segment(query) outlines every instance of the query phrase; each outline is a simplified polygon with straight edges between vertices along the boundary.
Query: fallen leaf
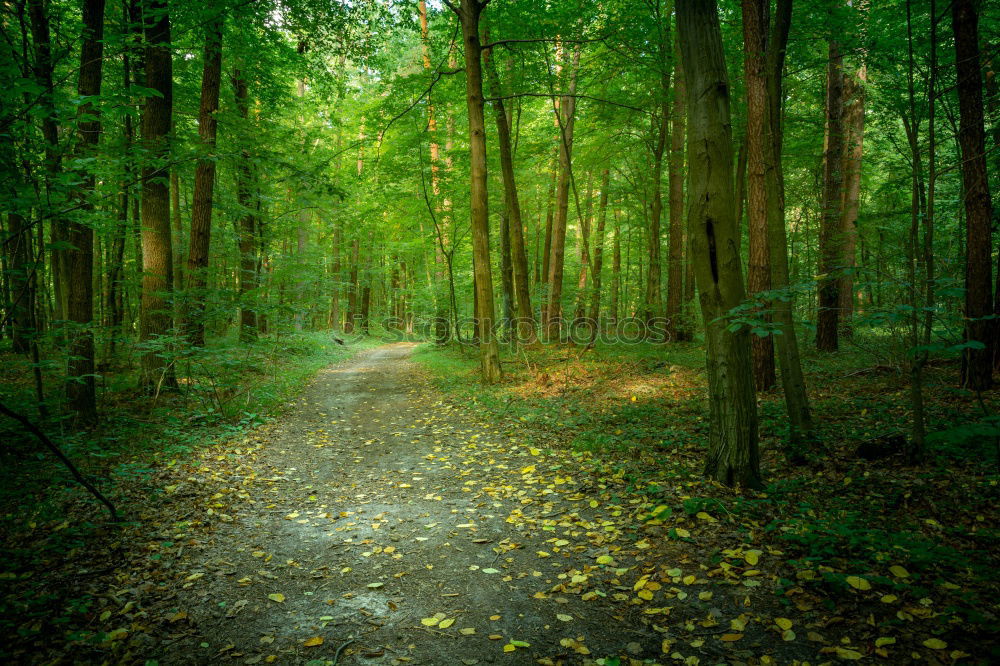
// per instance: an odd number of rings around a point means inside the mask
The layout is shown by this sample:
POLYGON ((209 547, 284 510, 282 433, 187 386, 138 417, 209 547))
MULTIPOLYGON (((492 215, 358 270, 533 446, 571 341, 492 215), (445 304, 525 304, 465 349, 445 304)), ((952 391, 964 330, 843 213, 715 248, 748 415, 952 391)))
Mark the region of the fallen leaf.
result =
POLYGON ((324 641, 323 637, 319 636, 315 636, 305 641, 303 645, 306 647, 310 647, 322 645, 324 641))
POLYGON ((936 650, 943 650, 947 648, 947 643, 940 639, 935 638, 931 638, 923 641, 923 645, 928 648, 936 650))
POLYGON ((285 600, 285 596, 280 593, 273 593, 268 595, 269 599, 278 603, 283 603, 285 600))

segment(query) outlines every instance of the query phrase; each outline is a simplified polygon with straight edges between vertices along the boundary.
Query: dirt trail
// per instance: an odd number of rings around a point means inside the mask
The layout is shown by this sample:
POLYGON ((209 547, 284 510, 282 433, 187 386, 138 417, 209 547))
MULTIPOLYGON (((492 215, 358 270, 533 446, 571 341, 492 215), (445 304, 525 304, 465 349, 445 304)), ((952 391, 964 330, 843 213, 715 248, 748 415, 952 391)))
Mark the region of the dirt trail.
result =
MULTIPOLYGON (((581 663, 613 655, 662 660, 667 608, 648 607, 661 585, 652 583, 648 600, 632 600, 650 544, 624 551, 642 535, 625 535, 603 518, 620 515, 623 508, 595 500, 606 486, 582 475, 573 456, 529 448, 515 429, 485 425, 467 410, 444 403, 409 357, 414 345, 402 343, 382 346, 345 364, 322 371, 252 453, 237 450, 237 474, 228 478, 229 491, 212 497, 219 500, 207 543, 173 562, 177 594, 158 609, 170 633, 143 655, 167 663, 367 664, 581 663)), ((689 609, 693 615, 719 613, 695 602, 689 609)))

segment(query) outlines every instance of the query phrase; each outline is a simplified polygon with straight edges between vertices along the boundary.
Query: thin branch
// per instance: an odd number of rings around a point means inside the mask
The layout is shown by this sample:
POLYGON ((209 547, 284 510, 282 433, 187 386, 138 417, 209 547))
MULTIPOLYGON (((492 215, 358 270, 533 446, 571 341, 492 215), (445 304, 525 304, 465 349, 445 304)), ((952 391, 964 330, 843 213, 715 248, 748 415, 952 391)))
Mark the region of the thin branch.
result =
POLYGON ((39 427, 27 418, 20 414, 11 410, 0 402, 0 413, 5 415, 18 422, 27 430, 42 442, 68 469, 77 481, 82 485, 97 499, 106 506, 113 522, 119 522, 119 516, 114 505, 82 475, 76 467, 39 427))

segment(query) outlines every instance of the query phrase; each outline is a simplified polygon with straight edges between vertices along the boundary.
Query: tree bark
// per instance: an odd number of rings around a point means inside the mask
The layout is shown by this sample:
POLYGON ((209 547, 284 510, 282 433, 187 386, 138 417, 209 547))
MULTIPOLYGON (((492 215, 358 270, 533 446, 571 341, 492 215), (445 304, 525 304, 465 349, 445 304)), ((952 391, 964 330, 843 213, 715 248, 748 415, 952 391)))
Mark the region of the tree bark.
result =
POLYGON ((487 175, 484 113, 483 106, 481 49, 479 35, 480 13, 486 5, 478 0, 461 0, 458 12, 462 27, 465 58, 466 89, 469 129, 470 171, 470 200, 475 287, 478 304, 476 318, 480 331, 479 341, 481 373, 484 383, 496 383, 502 376, 497 342, 494 333, 495 310, 494 306, 489 243, 487 175))
POLYGON ((954 34, 959 112, 959 141, 961 149, 965 212, 966 216, 965 337, 967 341, 979 343, 983 348, 967 348, 963 356, 963 385, 972 390, 985 390, 991 386, 995 343, 992 322, 987 318, 993 313, 991 220, 992 210, 986 166, 984 121, 977 7, 973 0, 955 0, 952 4, 952 25, 954 34))
MULTIPOLYGON (((236 170, 236 180, 237 200, 242 209, 236 227, 239 256, 239 288, 240 324, 239 335, 240 341, 247 343, 255 341, 258 335, 258 319, 256 311, 249 301, 254 297, 253 292, 259 287, 260 261, 258 223, 259 199, 256 195, 258 190, 256 171, 252 161, 249 149, 242 147, 236 170)), ((234 69, 231 75, 231 84, 233 88, 236 106, 246 134, 249 109, 249 97, 247 84, 239 69, 234 69)))
POLYGON ((816 347, 822 351, 834 351, 838 350, 839 300, 839 280, 836 274, 840 269, 842 254, 843 154, 844 137, 843 132, 843 58, 836 40, 831 38, 829 42, 827 76, 826 105, 826 132, 824 149, 822 214, 820 229, 820 247, 816 347))
MULTIPOLYGON (((91 226, 76 220, 69 220, 66 225, 66 239, 73 249, 67 251, 67 317, 75 326, 69 337, 70 342, 67 381, 67 396, 69 404, 79 421, 90 422, 96 420, 96 400, 93 324, 94 303, 93 292, 93 272, 94 234, 91 226)), ((82 13, 83 25, 78 94, 85 101, 77 110, 77 131, 79 142, 78 155, 90 157, 97 147, 101 131, 99 111, 91 99, 101 94, 104 35, 104 0, 85 0, 82 13)), ((96 182, 95 175, 89 170, 81 174, 80 210, 85 214, 94 212, 93 198, 96 182)))
POLYGON ((146 152, 146 161, 142 169, 142 200, 141 204, 143 269, 140 332, 141 341, 150 347, 145 350, 142 359, 141 384, 149 390, 160 384, 170 386, 175 383, 172 366, 166 362, 157 345, 156 338, 169 334, 172 323, 170 298, 173 288, 172 245, 170 219, 167 157, 169 153, 168 138, 172 125, 172 65, 170 24, 166 0, 149 0, 143 18, 147 44, 145 52, 146 87, 159 94, 147 96, 143 110, 141 138, 146 152))
POLYGON ((222 44, 224 20, 220 14, 206 27, 206 31, 199 116, 199 148, 201 152, 196 166, 187 270, 188 277, 187 310, 185 318, 186 331, 190 344, 201 348, 205 343, 204 305, 207 296, 206 292, 211 236, 213 197, 215 183, 216 161, 217 115, 221 83, 222 44))
POLYGON ((555 210, 552 232, 548 281, 549 285, 548 306, 543 314, 543 327, 548 338, 559 340, 561 333, 561 305, 566 233, 567 227, 569 192, 571 186, 572 150, 576 100, 575 96, 577 75, 580 56, 580 50, 578 45, 574 52, 567 95, 562 96, 559 106, 559 174, 556 193, 555 210))
POLYGON ((856 266, 857 226, 860 202, 860 191, 863 150, 866 70, 863 65, 855 77, 845 77, 845 98, 850 102, 845 105, 844 118, 845 135, 843 209, 841 232, 843 240, 843 256, 841 262, 844 270, 838 287, 841 333, 846 336, 851 336, 855 301, 853 272, 856 266))
POLYGON ((688 139, 690 178, 690 208, 688 218, 690 242, 706 335, 710 414, 709 448, 705 466, 705 475, 727 485, 761 487, 757 438, 757 415, 748 332, 745 327, 731 332, 724 319, 732 308, 742 303, 745 297, 734 202, 729 87, 715 0, 677 0, 677 17, 682 59, 688 87, 688 139))
POLYGON ((679 55, 679 47, 675 39, 674 101, 671 112, 671 141, 668 176, 669 198, 669 226, 666 317, 668 334, 672 340, 682 341, 688 339, 685 326, 681 325, 681 304, 683 297, 684 174, 684 149, 686 110, 685 82, 679 55))
POLYGON ((621 250, 620 227, 620 210, 614 210, 615 224, 613 233, 611 289, 609 308, 609 323, 617 326, 618 318, 620 293, 621 289, 621 250))
MULTIPOLYGON (((767 122, 765 129, 764 155, 769 255, 771 263, 771 284, 773 290, 787 290, 789 286, 788 247, 785 223, 784 178, 781 159, 783 142, 782 117, 782 85, 786 48, 792 13, 792 0, 777 0, 775 13, 769 35, 765 60, 767 95, 766 102, 767 122)), ((792 293, 786 293, 786 297, 773 300, 771 304, 777 328, 782 333, 775 340, 782 387, 789 423, 789 446, 792 458, 800 457, 800 447, 811 432, 812 422, 807 392, 801 367, 797 334, 794 324, 792 293)))
MULTIPOLYGON (((743 0, 742 5, 744 47, 744 73, 747 101, 747 130, 746 141, 749 260, 748 273, 748 289, 751 296, 767 291, 771 288, 767 219, 767 211, 764 157, 766 106, 765 64, 767 5, 759 0, 743 0)), ((751 343, 756 391, 767 391, 773 388, 776 382, 773 337, 768 334, 763 336, 751 335, 751 343)), ((768 322, 771 317, 761 314, 754 314, 768 322)))
POLYGON ((603 256, 605 240, 605 232, 609 191, 609 169, 604 169, 602 173, 601 191, 596 229, 594 238, 592 292, 591 292, 589 317, 592 323, 594 339, 598 335, 601 326, 600 319, 600 309, 602 281, 603 256))

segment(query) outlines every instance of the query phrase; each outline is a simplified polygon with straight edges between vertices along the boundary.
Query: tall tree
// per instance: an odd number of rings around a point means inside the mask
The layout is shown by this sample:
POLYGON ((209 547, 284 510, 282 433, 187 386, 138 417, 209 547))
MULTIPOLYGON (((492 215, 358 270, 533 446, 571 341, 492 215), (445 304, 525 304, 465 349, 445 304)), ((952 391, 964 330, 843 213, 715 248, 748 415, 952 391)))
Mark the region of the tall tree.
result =
POLYGON ((547 337, 558 339, 561 333, 561 305, 570 189, 572 177, 572 151, 575 120, 576 90, 580 56, 580 49, 578 44, 574 49, 567 91, 560 99, 556 114, 558 125, 559 174, 556 190, 555 208, 552 228, 548 282, 549 288, 547 308, 543 312, 543 327, 547 337))
POLYGON ((514 175, 511 130, 512 117, 505 107, 502 97, 499 79, 495 62, 484 53, 488 75, 492 83, 491 91, 497 128, 501 170, 504 192, 505 208, 508 216, 509 234, 517 317, 517 340, 522 343, 533 343, 535 339, 535 329, 528 282, 528 268, 523 233, 523 223, 518 193, 514 175))
POLYGON ((691 250, 705 328, 710 414, 709 448, 705 468, 705 475, 726 484, 753 487, 761 487, 757 438, 758 423, 750 354, 749 333, 744 326, 733 332, 724 320, 732 308, 742 303, 745 297, 735 213, 729 86, 717 8, 714 0, 677 0, 677 25, 688 92, 688 149, 690 176, 690 204, 688 218, 691 250))
POLYGON ((841 269, 842 251, 841 223, 842 219, 843 153, 843 112, 844 94, 843 59, 837 39, 829 38, 825 111, 826 125, 824 148, 822 207, 820 229, 819 273, 816 347, 823 351, 834 351, 838 349, 839 303, 839 282, 837 272, 841 269))
POLYGON ((684 215, 684 146, 686 119, 686 88, 679 53, 679 43, 675 40, 674 100, 671 109, 671 139, 668 176, 669 198, 669 227, 666 313, 668 334, 672 340, 682 341, 688 338, 686 334, 687 327, 681 325, 681 304, 683 299, 684 215))
MULTIPOLYGON (((785 188, 782 162, 783 142, 782 110, 784 64, 792 14, 792 0, 777 0, 773 20, 770 27, 765 58, 766 104, 767 118, 764 149, 768 239, 772 289, 788 291, 789 287, 789 254, 785 218, 785 188)), ((789 421, 789 443, 793 457, 799 457, 801 445, 811 433, 812 423, 810 407, 799 352, 798 339, 793 316, 793 293, 787 293, 772 301, 771 305, 778 332, 776 343, 782 389, 789 421)))
MULTIPOLYGON (((94 338, 92 328, 94 308, 93 283, 94 233, 90 220, 68 220, 66 227, 66 239, 72 248, 66 251, 67 265, 67 318, 77 327, 70 334, 67 394, 70 406, 80 420, 89 421, 96 419, 96 393, 94 375, 94 338)), ((85 0, 82 13, 83 27, 81 44, 78 92, 83 102, 78 108, 77 129, 80 156, 90 158, 99 141, 101 130, 99 110, 94 101, 101 93, 104 35, 104 0, 85 0)), ((88 169, 82 175, 80 210, 85 213, 94 211, 93 197, 96 180, 94 173, 88 169)))
POLYGON ((489 243, 487 178, 482 64, 479 31, 480 16, 487 3, 479 0, 461 0, 457 7, 448 0, 449 7, 458 14, 461 25, 465 55, 466 95, 469 129, 470 171, 470 200, 474 271, 475 277, 474 287, 477 300, 476 320, 478 324, 481 374, 484 382, 493 383, 502 378, 499 351, 494 329, 495 314, 489 243))
MULTIPOLYGON (((744 72, 747 102, 747 123, 746 144, 749 258, 748 271, 748 289, 751 295, 770 290, 770 254, 767 235, 767 197, 764 156, 765 137, 764 130, 767 117, 765 67, 767 4, 758 0, 742 0, 744 50, 744 72)), ((773 337, 753 335, 751 341, 755 386, 758 391, 769 391, 776 384, 773 337)))
POLYGON ((966 220, 965 338, 974 345, 966 349, 963 356, 963 384, 973 390, 984 390, 992 385, 994 326, 988 317, 993 314, 991 221, 992 211, 985 156, 985 141, 978 11, 974 0, 954 0, 951 5, 955 49, 959 114, 959 134, 966 220))
POLYGON ((671 34, 671 19, 669 11, 663 13, 660 0, 651 4, 656 22, 657 36, 656 42, 659 88, 656 93, 659 99, 656 111, 651 117, 652 173, 652 199, 650 207, 650 224, 647 249, 648 264, 645 299, 645 319, 648 327, 654 318, 660 316, 661 258, 661 219, 663 207, 662 192, 663 158, 668 142, 670 110, 670 83, 671 69, 670 56, 673 45, 671 34))
POLYGON ((217 120, 221 82, 222 47, 224 17, 220 13, 207 24, 206 31, 198 125, 200 154, 196 165, 189 250, 187 266, 188 282, 186 329, 189 341, 193 346, 205 346, 205 327, 203 306, 207 284, 214 189, 215 185, 217 120))
POLYGON ((841 231, 843 241, 841 266, 845 267, 838 288, 842 332, 849 336, 852 331, 851 321, 854 313, 854 270, 856 266, 856 251, 858 234, 857 223, 859 213, 864 134, 866 68, 862 66, 854 77, 845 75, 845 97, 847 101, 844 112, 844 180, 841 231))
POLYGON ((172 321, 170 298, 173 287, 172 252, 168 179, 168 138, 172 125, 173 96, 171 34, 167 0, 149 0, 143 15, 146 42, 145 57, 146 86, 150 91, 143 106, 141 139, 147 155, 142 168, 142 244, 143 266, 140 336, 147 348, 143 354, 141 384, 149 389, 162 383, 169 385, 174 382, 172 367, 166 363, 156 339, 169 333, 172 321))
MULTIPOLYGON (((240 312, 239 338, 244 342, 256 340, 258 333, 258 317, 255 309, 250 302, 259 282, 260 266, 258 234, 259 188, 256 169, 251 160, 250 150, 245 144, 241 149, 236 171, 236 194, 241 210, 236 226, 239 260, 239 276, 238 285, 240 312)), ((249 108, 249 96, 247 83, 240 69, 233 69, 231 77, 236 106, 243 126, 242 141, 246 142, 249 108)))
POLYGON ((610 173, 608 169, 604 169, 602 173, 601 190, 596 230, 594 237, 593 260, 593 280, 591 296, 589 317, 593 327, 592 335, 596 338, 600 330, 600 312, 603 258, 605 239, 605 232, 609 192, 610 173))

